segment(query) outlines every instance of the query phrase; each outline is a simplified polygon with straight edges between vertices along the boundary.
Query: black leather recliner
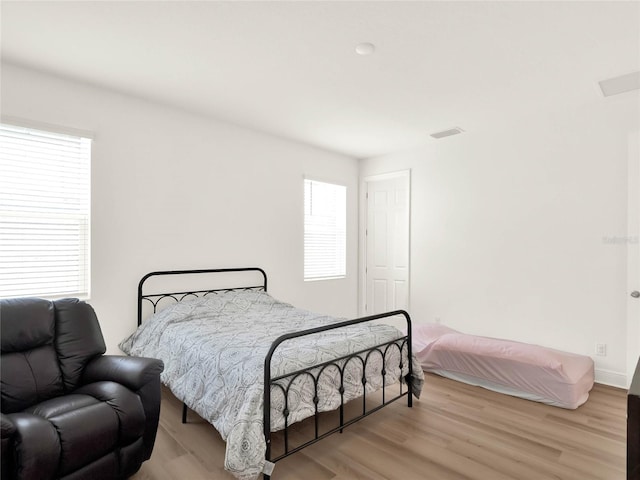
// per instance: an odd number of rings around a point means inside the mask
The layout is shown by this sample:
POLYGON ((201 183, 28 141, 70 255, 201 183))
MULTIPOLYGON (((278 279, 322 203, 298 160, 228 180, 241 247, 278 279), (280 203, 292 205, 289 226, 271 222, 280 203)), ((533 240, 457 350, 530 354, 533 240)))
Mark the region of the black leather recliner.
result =
POLYGON ((35 298, 0 300, 1 378, 1 449, 2 479, 112 479, 125 478, 136 472, 152 452, 158 424, 160 407, 160 374, 164 367, 160 360, 153 359, 104 355, 105 345, 94 310, 86 303, 73 298, 51 301, 35 298))

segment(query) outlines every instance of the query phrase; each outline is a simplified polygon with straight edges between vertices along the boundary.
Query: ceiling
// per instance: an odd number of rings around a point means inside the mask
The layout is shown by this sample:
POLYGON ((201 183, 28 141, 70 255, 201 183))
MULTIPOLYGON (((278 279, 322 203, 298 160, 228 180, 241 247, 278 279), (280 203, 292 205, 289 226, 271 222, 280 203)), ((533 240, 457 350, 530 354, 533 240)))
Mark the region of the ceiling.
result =
POLYGON ((141 1, 1 1, 1 61, 28 67, 180 108, 358 158, 374 156, 433 142, 428 134, 456 126, 470 132, 498 126, 537 112, 558 111, 602 100, 597 81, 640 70, 640 2, 418 2, 299 1, 295 2, 141 1), (377 45, 374 55, 357 56, 355 46, 364 41, 377 45))

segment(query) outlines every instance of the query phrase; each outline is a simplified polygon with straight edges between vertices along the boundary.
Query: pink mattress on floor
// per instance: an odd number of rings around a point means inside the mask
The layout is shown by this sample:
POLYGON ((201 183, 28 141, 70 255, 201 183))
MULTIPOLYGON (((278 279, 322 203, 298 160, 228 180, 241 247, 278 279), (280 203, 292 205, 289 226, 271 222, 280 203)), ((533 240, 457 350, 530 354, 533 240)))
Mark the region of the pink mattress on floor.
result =
POLYGON ((414 327, 412 334, 413 351, 420 362, 424 370, 500 392, 564 408, 574 409, 586 402, 594 381, 594 363, 590 357, 560 351, 544 347, 512 341, 464 334, 439 324, 426 324, 414 327))

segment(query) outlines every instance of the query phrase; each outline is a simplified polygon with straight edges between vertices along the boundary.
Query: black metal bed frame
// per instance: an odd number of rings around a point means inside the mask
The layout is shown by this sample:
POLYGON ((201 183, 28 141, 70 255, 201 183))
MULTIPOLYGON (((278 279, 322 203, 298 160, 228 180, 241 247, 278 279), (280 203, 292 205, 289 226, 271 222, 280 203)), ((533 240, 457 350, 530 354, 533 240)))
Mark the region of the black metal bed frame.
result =
MULTIPOLYGON (((411 348, 411 320, 409 314, 402 309, 381 314, 368 316, 282 335, 273 342, 264 360, 264 391, 263 424, 266 447, 265 461, 272 466, 276 462, 338 431, 342 433, 343 429, 406 395, 408 407, 412 407, 411 379, 412 375, 411 348), (407 333, 397 339, 277 377, 271 377, 271 359, 279 345, 288 340, 348 326, 382 319, 394 316, 402 316, 406 319, 407 333), (302 376, 311 378, 314 388, 314 438, 289 449, 289 429, 288 416, 289 390, 294 382, 302 376), (320 433, 319 428, 319 409, 318 384, 320 377, 329 369, 334 369, 339 373, 340 383, 339 392, 341 396, 338 426, 320 433), (362 413, 345 421, 344 415, 345 369, 351 361, 360 363, 362 370, 362 413), (285 424, 283 431, 284 453, 272 457, 271 406, 272 389, 280 389, 284 397, 284 408, 282 412, 285 424), (399 368, 401 373, 404 366, 402 353, 406 348, 408 373, 405 378, 406 386, 400 380, 398 394, 387 399, 385 378, 387 354, 396 348, 399 353, 399 368), (382 377, 382 402, 367 410, 366 372, 368 362, 372 355, 380 355, 382 368, 379 373, 382 377)), ((138 287, 138 327, 142 322, 142 306, 144 301, 151 303, 154 314, 160 301, 169 298, 177 303, 189 297, 199 297, 224 291, 243 290, 260 290, 267 291, 267 275, 263 269, 256 267, 235 268, 159 271, 148 273, 140 281, 138 287), (143 285, 148 278, 156 276, 241 272, 260 272, 263 278, 262 285, 147 294, 143 294, 143 285)), ((187 405, 183 402, 182 423, 187 423, 187 405)), ((269 480, 271 471, 265 469, 264 479, 269 480)))

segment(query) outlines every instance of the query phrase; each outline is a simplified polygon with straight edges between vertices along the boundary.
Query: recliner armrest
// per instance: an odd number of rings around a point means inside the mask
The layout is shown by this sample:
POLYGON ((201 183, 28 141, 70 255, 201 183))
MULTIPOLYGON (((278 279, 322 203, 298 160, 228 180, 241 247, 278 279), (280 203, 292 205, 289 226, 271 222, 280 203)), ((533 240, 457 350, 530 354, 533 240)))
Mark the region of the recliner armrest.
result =
POLYGON ((84 369, 82 381, 85 384, 101 381, 113 381, 121 384, 133 391, 137 391, 151 381, 159 377, 160 373, 164 370, 164 365, 161 360, 150 358, 106 355, 102 355, 89 362, 84 369))
POLYGON ((53 478, 57 470, 61 454, 59 438, 55 428, 51 423, 39 416, 27 413, 18 412, 10 414, 1 414, 2 454, 2 478, 22 478, 27 479, 36 478, 45 480, 53 478), (20 475, 15 475, 18 470, 20 475))
MULTIPOLYGON (((84 384, 102 381, 111 381, 119 383, 138 394, 145 412, 146 420, 143 443, 144 443, 143 460, 150 458, 154 445, 159 419, 161 394, 160 381, 160 374, 164 369, 164 363, 160 360, 151 358, 103 355, 95 358, 89 362, 85 368, 82 379, 84 384)), ((126 475, 134 474, 130 472, 126 475)))
POLYGON ((1 440, 0 455, 0 478, 10 478, 10 472, 12 469, 12 457, 10 454, 11 445, 13 441, 13 437, 18 429, 8 415, 0 413, 0 436, 1 440))
POLYGON ((10 478, 10 473, 12 469, 12 459, 10 453, 10 448, 13 437, 16 431, 16 426, 7 415, 0 413, 1 446, 0 455, 0 478, 10 478))
POLYGON ((2 441, 11 438, 15 434, 16 430, 16 426, 7 415, 0 413, 0 434, 2 441))

